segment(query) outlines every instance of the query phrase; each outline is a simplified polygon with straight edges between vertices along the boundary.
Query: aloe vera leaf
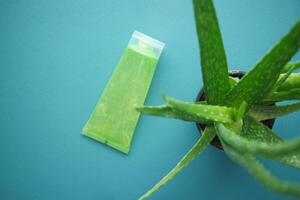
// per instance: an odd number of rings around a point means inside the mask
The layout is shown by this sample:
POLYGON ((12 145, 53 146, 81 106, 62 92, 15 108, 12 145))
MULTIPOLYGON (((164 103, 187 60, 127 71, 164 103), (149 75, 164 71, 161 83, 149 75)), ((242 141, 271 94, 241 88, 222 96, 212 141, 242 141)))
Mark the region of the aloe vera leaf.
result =
POLYGON ((289 71, 285 72, 287 73, 280 74, 279 78, 272 88, 273 91, 276 91, 281 85, 282 87, 282 85, 289 77, 292 73, 294 69, 295 68, 290 68, 289 71))
POLYGON ((225 107, 226 106, 209 105, 193 103, 188 103, 174 99, 170 97, 164 96, 164 99, 167 105, 180 112, 185 112, 185 113, 195 117, 200 117, 206 120, 210 120, 216 122, 228 123, 232 123, 234 120, 235 111, 233 108, 225 107))
POLYGON ((275 157, 300 150, 300 138, 298 139, 291 140, 273 144, 255 141, 247 140, 248 139, 242 137, 234 131, 222 124, 218 123, 216 127, 218 134, 226 143, 242 152, 247 153, 269 157, 275 157))
POLYGON ((271 93, 266 96, 263 100, 263 102, 277 102, 287 100, 300 100, 300 88, 296 88, 298 89, 292 89, 284 91, 274 92, 271 93))
POLYGON ((144 114, 157 116, 169 118, 173 118, 182 120, 187 121, 193 121, 198 122, 202 124, 210 124, 213 122, 202 117, 199 117, 194 115, 190 115, 185 113, 178 110, 173 109, 169 106, 165 105, 160 105, 162 106, 145 106, 137 107, 136 109, 144 114))
POLYGON ((244 115, 245 114, 247 105, 245 101, 244 100, 240 107, 237 111, 237 113, 235 119, 238 120, 242 119, 242 118, 244 115))
POLYGON ((198 37, 199 45, 201 48, 200 52, 201 60, 202 78, 203 76, 204 87, 206 98, 209 104, 219 104, 225 94, 229 91, 230 87, 229 83, 227 62, 224 48, 223 44, 220 30, 214 7, 212 0, 193 0, 195 18, 196 26, 198 37))
POLYGON ((229 75, 229 80, 230 88, 231 88, 239 81, 238 78, 230 77, 229 75))
MULTIPOLYGON (((242 132, 240 136, 254 143, 264 143, 267 145, 271 146, 271 145, 283 143, 283 140, 277 135, 272 131, 264 125, 249 116, 245 116, 244 119, 243 125, 242 132)), ((280 154, 276 155, 265 155, 265 157, 273 159, 290 166, 296 168, 300 169, 300 153, 298 152, 293 152, 281 155, 280 154)))
MULTIPOLYGON (((300 68, 300 61, 296 61, 298 62, 293 62, 286 64, 279 77, 279 78, 274 86, 273 87, 272 90, 275 91, 274 87, 275 87, 275 85, 281 86, 279 85, 282 85, 278 83, 280 79, 280 83, 282 80, 282 84, 286 79, 284 78, 289 78, 289 77, 293 71, 300 68)), ((299 88, 300 82, 299 78, 295 78, 297 79, 296 81, 294 77, 294 80, 290 79, 291 80, 293 80, 288 84, 292 86, 289 88, 299 88)), ((231 89, 239 80, 240 79, 236 78, 229 76, 229 81, 231 89)), ((299 73, 293 73, 292 76, 293 76, 299 73)), ((285 87, 287 86, 283 86, 283 88, 285 87)))
POLYGON ((148 191, 142 196, 138 200, 142 200, 148 197, 158 190, 169 181, 184 168, 197 156, 205 149, 215 136, 216 135, 214 127, 207 127, 200 138, 196 143, 188 152, 170 172, 165 176, 155 185, 148 191))
POLYGON ((283 69, 281 73, 285 73, 289 71, 290 71, 291 67, 294 71, 295 70, 300 68, 300 61, 296 61, 294 62, 288 63, 283 69))
POLYGON ((290 74, 288 78, 279 86, 277 91, 284 91, 292 89, 300 89, 300 73, 293 73, 291 74, 290 74))
POLYGON ((258 121, 266 120, 267 119, 271 119, 289 114, 298 110, 300 110, 300 102, 296 103, 290 104, 289 105, 277 106, 269 106, 259 105, 255 105, 250 109, 248 113, 258 121))
MULTIPOLYGON (((249 116, 245 116, 243 120, 243 126, 241 136, 249 140, 250 141, 259 142, 263 142, 267 144, 273 144, 282 143, 283 139, 261 123, 257 121, 253 118, 249 116)), ((298 152, 295 152, 291 153, 279 156, 271 157, 271 159, 276 160, 292 167, 300 169, 300 153, 298 152)))
POLYGON ((271 144, 278 143, 282 142, 283 140, 282 138, 270 130, 270 129, 260 122, 256 121, 253 117, 246 115, 243 119, 243 124, 242 131, 240 135, 241 136, 249 140, 254 141, 269 143, 271 144))
POLYGON ((281 72, 285 65, 297 51, 300 47, 300 19, 287 34, 256 64, 254 68, 245 75, 227 94, 224 99, 224 105, 230 106, 238 108, 244 100, 246 102, 248 107, 247 111, 254 103, 265 97, 272 88, 279 76, 281 72))
POLYGON ((296 196, 300 196, 300 185, 295 183, 291 183, 286 181, 281 180, 273 176, 272 175, 269 170, 266 169, 259 161, 255 159, 255 157, 249 154, 243 154, 235 150, 221 140, 223 146, 226 154, 235 162, 241 166, 248 171, 248 173, 252 175, 253 177, 259 181, 266 187, 271 191, 282 194, 296 196))

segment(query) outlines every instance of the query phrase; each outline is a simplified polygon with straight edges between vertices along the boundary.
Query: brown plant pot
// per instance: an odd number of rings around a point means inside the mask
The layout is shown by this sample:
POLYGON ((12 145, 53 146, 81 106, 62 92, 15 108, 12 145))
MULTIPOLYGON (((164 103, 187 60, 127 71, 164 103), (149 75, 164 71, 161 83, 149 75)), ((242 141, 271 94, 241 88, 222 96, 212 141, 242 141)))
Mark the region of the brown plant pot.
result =
MULTIPOLYGON (((229 76, 241 79, 245 74, 245 72, 236 70, 233 70, 229 72, 229 76)), ((211 142, 210 144, 218 148, 219 149, 223 150, 223 148, 219 139, 218 136, 215 136, 215 137, 211 142)), ((269 120, 265 120, 261 121, 263 124, 271 129, 272 129, 275 122, 275 119, 267 119, 269 120)), ((196 97, 196 102, 203 101, 205 100, 205 93, 203 89, 203 87, 199 92, 197 98, 196 97)), ((197 128, 200 133, 201 135, 202 133, 206 127, 206 125, 198 123, 196 123, 197 128)), ((274 102, 273 104, 269 104, 271 105, 275 105, 274 102)))

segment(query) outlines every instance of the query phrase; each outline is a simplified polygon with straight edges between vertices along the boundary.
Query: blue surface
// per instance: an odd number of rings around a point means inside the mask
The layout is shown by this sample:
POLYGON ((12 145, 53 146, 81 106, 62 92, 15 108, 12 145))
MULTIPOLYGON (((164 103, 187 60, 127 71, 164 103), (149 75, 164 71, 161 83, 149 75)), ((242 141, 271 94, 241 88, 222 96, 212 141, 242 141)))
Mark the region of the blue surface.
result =
MULTIPOLYGON (((192 101, 202 84, 200 74, 198 49, 193 18, 191 1, 157 0, 147 1, 133 0, 121 1, 99 0, 83 1, 39 0, 16 1, 0 0, 0 111, 1 134, 0 145, 0 199, 44 200, 129 199, 136 199, 168 172, 196 141, 199 135, 194 124, 174 120, 143 116, 137 128, 130 154, 126 156, 108 147, 80 135, 81 130, 109 78, 133 31, 138 30, 165 42, 166 46, 157 69, 146 103, 151 104, 162 104, 161 96, 163 92, 175 97, 192 101)), ((233 0, 229 1, 215 0, 229 63, 235 69, 248 70, 292 25, 300 15, 300 2, 296 0, 259 0, 245 1, 233 0)), ((229 199, 285 199, 267 191, 242 169, 234 164, 220 151, 210 146, 201 156, 161 190, 151 197, 154 199, 229 199)), ((276 121, 275 131, 281 132, 283 136, 292 137, 299 133, 300 113, 276 121)), ((300 174, 296 170, 269 162, 267 164, 275 174, 282 178, 300 181, 300 174)), ((294 59, 300 59, 299 53, 294 59)))

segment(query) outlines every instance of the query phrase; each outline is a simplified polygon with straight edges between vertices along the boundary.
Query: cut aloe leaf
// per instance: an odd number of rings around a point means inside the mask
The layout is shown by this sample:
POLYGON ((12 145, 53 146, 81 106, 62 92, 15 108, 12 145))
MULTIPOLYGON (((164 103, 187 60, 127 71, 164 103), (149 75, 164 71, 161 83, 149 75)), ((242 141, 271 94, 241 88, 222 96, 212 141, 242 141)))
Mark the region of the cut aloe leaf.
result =
POLYGON ((194 115, 190 115, 185 113, 178 110, 172 109, 172 107, 166 105, 162 105, 160 106, 145 106, 137 107, 136 109, 144 114, 158 116, 162 117, 178 119, 186 121, 194 121, 203 124, 212 124, 212 121, 204 119, 203 117, 199 117, 194 115))
POLYGON ((165 184, 169 181, 184 168, 197 156, 205 149, 215 136, 215 132, 214 127, 207 127, 198 141, 180 161, 168 174, 164 177, 152 188, 142 196, 138 200, 142 200, 148 197, 158 190, 165 184))
POLYGON ((292 183, 285 181, 283 181, 273 176, 272 175, 269 170, 268 170, 257 160, 252 155, 248 154, 242 154, 228 145, 227 146, 226 142, 222 142, 222 144, 227 155, 235 162, 241 166, 249 172, 253 177, 259 181, 271 191, 287 195, 296 196, 300 196, 300 184, 292 183))
POLYGON ((134 132, 140 113, 136 111, 135 106, 143 104, 152 80, 160 54, 164 46, 164 44, 145 35, 135 31, 129 43, 129 44, 116 67, 111 78, 106 86, 102 95, 88 121, 82 131, 84 135, 106 144, 124 153, 128 153, 134 132))
POLYGON ((295 103, 287 105, 281 106, 269 106, 259 105, 255 105, 250 109, 248 113, 258 121, 266 120, 267 119, 271 119, 289 114, 298 110, 300 110, 300 101, 299 103, 295 103))
POLYGON ((202 118, 206 120, 210 120, 215 122, 230 123, 234 122, 234 117, 236 114, 234 109, 229 107, 213 105, 209 105, 194 103, 188 103, 174 99, 170 97, 164 96, 164 99, 167 105, 180 112, 184 112, 192 116, 202 118))
POLYGON ((300 46, 300 21, 298 21, 290 31, 280 40, 278 44, 273 47, 255 66, 255 67, 244 76, 228 93, 225 97, 224 100, 225 105, 234 107, 239 108, 242 102, 246 101, 248 109, 255 103, 264 98, 270 91, 277 80, 285 65, 298 50, 300 46))
POLYGON ((212 0, 193 0, 195 18, 199 44, 201 48, 200 52, 201 60, 202 78, 203 76, 204 87, 206 98, 209 104, 219 104, 223 97, 230 89, 228 74, 228 70, 225 52, 223 44, 220 30, 214 7, 212 0))

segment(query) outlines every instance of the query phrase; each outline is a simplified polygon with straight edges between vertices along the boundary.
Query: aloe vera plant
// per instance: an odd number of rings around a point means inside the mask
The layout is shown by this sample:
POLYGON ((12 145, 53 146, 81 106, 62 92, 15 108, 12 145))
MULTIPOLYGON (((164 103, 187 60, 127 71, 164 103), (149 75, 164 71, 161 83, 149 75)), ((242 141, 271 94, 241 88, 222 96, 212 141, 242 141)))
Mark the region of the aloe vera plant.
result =
POLYGON ((284 140, 276 133, 264 125, 260 121, 283 116, 300 109, 300 74, 294 71, 300 68, 300 62, 288 62, 296 54, 300 47, 300 20, 284 35, 274 47, 269 50, 245 76, 239 80, 234 79, 228 76, 228 70, 225 52, 214 7, 212 0, 193 0, 194 13, 200 49, 202 75, 206 101, 200 102, 184 102, 164 95, 165 104, 158 106, 141 106, 136 109, 145 114, 196 122, 206 125, 201 137, 176 166, 154 186, 139 199, 144 199, 148 197, 169 181, 207 147, 214 137, 218 137, 223 147, 225 155, 244 168, 255 178, 273 192, 288 195, 300 196, 300 184, 283 181, 273 176, 255 157, 259 156, 279 162, 295 168, 300 169, 300 138, 289 140, 284 140), (275 105, 278 101, 292 100, 297 101, 286 105, 275 105))

